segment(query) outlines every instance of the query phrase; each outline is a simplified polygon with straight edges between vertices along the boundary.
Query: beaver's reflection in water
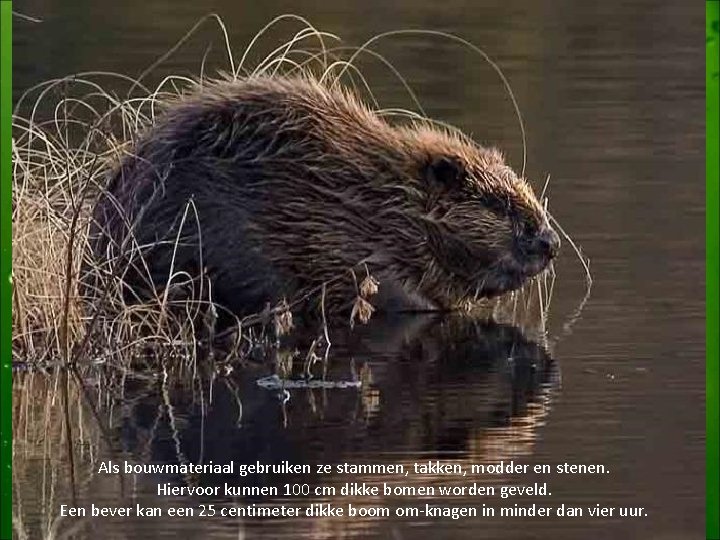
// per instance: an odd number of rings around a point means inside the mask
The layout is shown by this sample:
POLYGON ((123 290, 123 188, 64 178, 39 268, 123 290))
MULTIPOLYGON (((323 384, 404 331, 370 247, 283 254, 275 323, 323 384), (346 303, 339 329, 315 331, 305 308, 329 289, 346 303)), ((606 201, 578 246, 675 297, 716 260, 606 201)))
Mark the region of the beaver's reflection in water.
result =
MULTIPOLYGON (((332 345, 327 362, 315 365, 313 373, 325 372, 321 383, 313 388, 267 389, 257 384, 258 379, 270 374, 267 365, 249 366, 206 378, 198 377, 194 383, 166 378, 161 392, 145 392, 143 398, 127 401, 120 422, 123 449, 139 461, 250 464, 288 461, 292 463, 401 463, 433 459, 460 460, 475 463, 525 456, 531 453, 558 380, 557 366, 543 345, 527 338, 518 327, 437 316, 415 316, 373 320, 369 325, 350 332, 332 332, 332 345), (361 387, 337 388, 336 382, 359 380, 361 387)), ((304 350, 299 342, 273 353, 281 364, 294 355, 288 351, 304 350)), ((247 484, 273 484, 274 479, 248 476, 240 481, 247 484)), ((223 483, 230 478, 212 477, 202 482, 223 483)), ((294 364, 302 366, 306 353, 298 353, 294 364)))

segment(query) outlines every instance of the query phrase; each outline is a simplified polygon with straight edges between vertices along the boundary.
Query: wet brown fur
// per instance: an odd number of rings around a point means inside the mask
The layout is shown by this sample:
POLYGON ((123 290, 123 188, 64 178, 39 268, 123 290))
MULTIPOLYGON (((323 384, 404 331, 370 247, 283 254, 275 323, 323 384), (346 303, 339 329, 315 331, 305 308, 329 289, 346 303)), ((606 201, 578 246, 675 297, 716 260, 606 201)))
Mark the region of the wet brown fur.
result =
POLYGON ((462 134, 419 121, 393 126, 342 86, 322 84, 311 78, 256 77, 206 83, 167 106, 163 116, 141 137, 114 172, 105 195, 101 197, 95 210, 94 251, 101 262, 120 270, 131 296, 140 298, 167 285, 170 270, 196 275, 203 271, 212 284, 212 299, 242 315, 281 301, 319 295, 325 282, 328 311, 347 309, 355 297, 366 268, 380 280, 380 298, 393 288, 421 300, 401 304, 452 309, 516 288, 545 267, 547 260, 526 262, 518 240, 548 226, 545 212, 525 180, 517 177, 497 150, 480 146, 462 134), (187 219, 180 221, 191 200, 187 219))

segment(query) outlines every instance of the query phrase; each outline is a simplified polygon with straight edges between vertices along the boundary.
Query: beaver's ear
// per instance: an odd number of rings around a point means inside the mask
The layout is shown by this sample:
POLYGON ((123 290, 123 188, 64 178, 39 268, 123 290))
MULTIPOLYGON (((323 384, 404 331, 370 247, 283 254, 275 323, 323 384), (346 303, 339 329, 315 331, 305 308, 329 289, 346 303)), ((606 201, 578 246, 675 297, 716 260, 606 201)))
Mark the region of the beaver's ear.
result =
POLYGON ((429 186, 446 190, 450 190, 459 189, 464 183, 466 176, 466 171, 464 166, 459 159, 454 157, 443 156, 433 158, 427 165, 425 169, 425 179, 429 186))

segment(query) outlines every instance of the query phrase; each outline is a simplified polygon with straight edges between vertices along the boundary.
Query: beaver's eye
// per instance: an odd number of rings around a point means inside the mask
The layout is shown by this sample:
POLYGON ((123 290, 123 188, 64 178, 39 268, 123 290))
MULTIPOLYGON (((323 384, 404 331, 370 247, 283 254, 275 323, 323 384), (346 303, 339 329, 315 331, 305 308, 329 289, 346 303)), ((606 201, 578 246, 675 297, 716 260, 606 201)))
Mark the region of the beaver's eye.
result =
POLYGON ((528 237, 532 237, 536 235, 538 228, 534 222, 530 221, 525 221, 522 227, 523 236, 528 237))
POLYGON ((490 193, 482 194, 481 200, 482 204, 487 208, 492 211, 496 213, 506 213, 508 209, 508 203, 495 195, 490 193))
POLYGON ((426 166, 425 175, 426 180, 430 186, 435 188, 440 187, 446 190, 452 190, 459 189, 465 181, 467 173, 462 163, 457 158, 451 157, 443 156, 434 159, 426 166))

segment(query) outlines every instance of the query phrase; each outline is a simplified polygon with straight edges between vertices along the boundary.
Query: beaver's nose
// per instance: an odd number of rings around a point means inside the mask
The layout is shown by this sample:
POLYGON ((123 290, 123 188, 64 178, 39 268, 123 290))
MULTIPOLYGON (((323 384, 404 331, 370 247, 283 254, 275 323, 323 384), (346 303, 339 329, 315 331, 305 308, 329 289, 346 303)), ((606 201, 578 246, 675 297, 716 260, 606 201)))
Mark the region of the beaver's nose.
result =
POLYGON ((561 243, 558 234, 549 226, 544 226, 536 235, 532 240, 530 248, 531 252, 538 255, 546 256, 551 259, 555 258, 559 251, 561 243))

